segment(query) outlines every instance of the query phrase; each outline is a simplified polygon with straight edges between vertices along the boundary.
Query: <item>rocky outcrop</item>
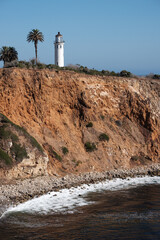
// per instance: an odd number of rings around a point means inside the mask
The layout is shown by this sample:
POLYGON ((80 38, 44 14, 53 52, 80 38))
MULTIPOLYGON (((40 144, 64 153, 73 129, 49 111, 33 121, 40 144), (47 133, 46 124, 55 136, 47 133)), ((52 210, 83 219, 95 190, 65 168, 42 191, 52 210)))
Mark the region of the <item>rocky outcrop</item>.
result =
MULTIPOLYGON (((42 169, 46 169, 47 173, 53 175, 65 175, 69 173, 78 173, 94 171, 101 171, 121 168, 125 168, 129 169, 136 166, 156 163, 160 161, 160 110, 160 82, 157 80, 151 80, 143 78, 130 78, 110 77, 94 76, 67 71, 42 70, 20 69, 12 68, 9 69, 0 69, 0 112, 6 116, 16 124, 22 127, 40 143, 49 159, 48 164, 46 156, 45 164, 42 169)), ((28 175, 32 177, 32 170, 35 169, 31 167, 28 175)), ((27 159, 24 159, 21 164, 27 165, 27 159)), ((22 166, 20 173, 25 172, 22 166)), ((13 167, 10 171, 14 175, 13 167)), ((35 159, 34 152, 31 158, 35 159)))

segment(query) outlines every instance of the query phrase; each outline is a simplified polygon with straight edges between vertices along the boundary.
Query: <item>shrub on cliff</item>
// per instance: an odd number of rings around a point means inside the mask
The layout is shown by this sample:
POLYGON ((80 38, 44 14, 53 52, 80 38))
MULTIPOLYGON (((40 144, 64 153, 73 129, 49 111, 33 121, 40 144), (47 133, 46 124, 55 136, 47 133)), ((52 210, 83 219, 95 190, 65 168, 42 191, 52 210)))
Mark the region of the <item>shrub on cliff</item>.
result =
POLYGON ((91 152, 97 149, 95 143, 87 142, 85 144, 85 148, 87 152, 91 152))
POLYGON ((153 79, 160 79, 160 75, 156 74, 154 74, 153 77, 153 79))
POLYGON ((112 70, 109 74, 109 76, 118 76, 116 75, 118 74, 113 71, 112 70))
POLYGON ((93 127, 93 123, 91 122, 90 122, 85 126, 88 128, 93 127))
POLYGON ((62 146, 62 151, 65 156, 69 151, 68 150, 68 148, 64 147, 63 148, 62 146))
POLYGON ((52 146, 46 143, 46 144, 43 145, 44 147, 51 157, 56 159, 61 162, 62 161, 62 157, 52 148, 52 146))
POLYGON ((23 61, 19 61, 15 62, 15 63, 13 67, 24 68, 30 69, 28 68, 33 68, 33 66, 31 62, 23 61))
POLYGON ((122 126, 122 121, 120 120, 116 120, 115 122, 117 126, 120 126, 118 127, 122 126))
POLYGON ((46 67, 46 65, 42 63, 38 62, 37 63, 36 67, 39 69, 45 69, 46 67))
POLYGON ((122 70, 119 75, 121 76, 119 77, 131 77, 131 72, 124 70, 122 70))
POLYGON ((104 115, 100 115, 100 117, 103 121, 105 118, 105 116, 104 115))
POLYGON ((109 141, 109 136, 104 133, 103 133, 99 135, 99 140, 102 141, 109 141))
POLYGON ((62 161, 62 157, 58 154, 57 155, 57 151, 56 153, 52 148, 52 154, 57 160, 62 161))

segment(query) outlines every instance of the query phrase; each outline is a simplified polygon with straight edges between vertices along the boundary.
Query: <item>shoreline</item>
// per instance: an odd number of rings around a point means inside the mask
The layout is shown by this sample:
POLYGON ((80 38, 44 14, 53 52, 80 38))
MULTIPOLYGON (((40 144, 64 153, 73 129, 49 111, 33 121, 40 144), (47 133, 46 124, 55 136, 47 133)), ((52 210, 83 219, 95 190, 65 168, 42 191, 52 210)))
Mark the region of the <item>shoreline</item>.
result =
POLYGON ((0 185, 0 207, 14 205, 34 198, 45 194, 52 191, 58 191, 61 189, 75 187, 79 186, 83 184, 90 184, 107 180, 111 180, 117 178, 125 179, 129 177, 133 178, 134 177, 140 177, 148 175, 149 176, 160 176, 160 163, 154 164, 147 166, 142 166, 130 169, 123 169, 113 170, 102 172, 90 172, 77 175, 71 174, 67 175, 63 177, 47 176, 40 176, 35 178, 31 178, 22 180, 15 180, 14 183, 8 184, 5 183, 0 185))

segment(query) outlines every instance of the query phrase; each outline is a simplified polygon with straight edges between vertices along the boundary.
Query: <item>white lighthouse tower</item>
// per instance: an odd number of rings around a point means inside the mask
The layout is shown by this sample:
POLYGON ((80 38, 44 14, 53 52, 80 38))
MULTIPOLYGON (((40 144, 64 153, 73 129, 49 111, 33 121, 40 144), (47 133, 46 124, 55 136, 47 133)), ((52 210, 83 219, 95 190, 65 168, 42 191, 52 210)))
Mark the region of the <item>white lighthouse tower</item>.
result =
POLYGON ((60 67, 64 67, 64 44, 63 37, 60 33, 59 31, 58 33, 55 37, 55 43, 54 41, 55 49, 55 65, 56 65, 60 67))

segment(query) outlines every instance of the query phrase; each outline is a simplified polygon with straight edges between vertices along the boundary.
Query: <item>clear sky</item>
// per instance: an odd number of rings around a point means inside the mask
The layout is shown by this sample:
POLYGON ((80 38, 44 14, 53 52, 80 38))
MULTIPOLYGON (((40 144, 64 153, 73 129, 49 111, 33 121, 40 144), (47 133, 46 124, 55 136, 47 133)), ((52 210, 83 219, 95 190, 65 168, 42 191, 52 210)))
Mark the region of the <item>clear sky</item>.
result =
MULTIPOLYGON (((29 60, 34 58, 34 47, 33 43, 28 43, 26 39, 28 32, 35 28, 43 32, 45 41, 38 44, 38 57, 40 61, 47 64, 51 63, 54 64, 54 38, 58 31, 62 32, 65 43, 65 65, 72 64, 79 64, 100 70, 113 70, 117 72, 125 69, 133 73, 138 74, 160 73, 160 0, 0 0, 0 48, 3 46, 14 46, 18 52, 19 60, 29 60)), ((4 65, 0 62, 0 68, 4 65)))

